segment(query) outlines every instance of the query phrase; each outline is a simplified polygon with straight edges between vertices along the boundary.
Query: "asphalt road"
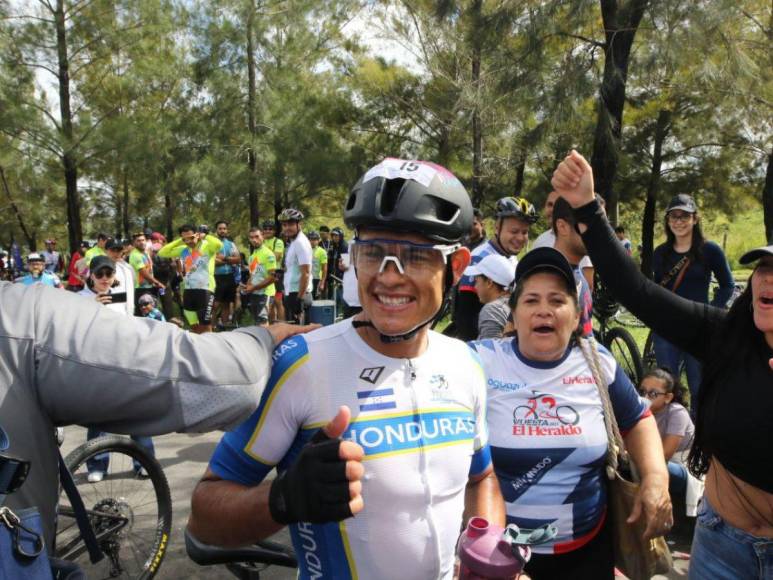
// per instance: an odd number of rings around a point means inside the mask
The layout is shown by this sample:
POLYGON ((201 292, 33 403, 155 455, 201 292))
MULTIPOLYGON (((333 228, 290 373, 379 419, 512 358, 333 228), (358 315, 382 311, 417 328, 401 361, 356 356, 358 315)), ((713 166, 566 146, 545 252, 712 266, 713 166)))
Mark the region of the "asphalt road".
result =
MULTIPOLYGON (((190 510, 190 498, 196 483, 204 472, 209 459, 221 435, 220 432, 200 435, 174 434, 154 438, 156 455, 163 467, 170 485, 173 503, 173 522, 171 539, 168 551, 159 573, 156 578, 169 580, 230 579, 235 577, 222 566, 200 567, 188 558, 185 551, 183 533, 190 510)), ((78 427, 68 427, 66 431, 66 436, 62 451, 64 455, 86 440, 86 430, 78 427)), ((272 580, 288 580, 296 577, 295 571, 271 566, 260 577, 272 580)), ((655 576, 655 580, 686 578, 687 560, 675 560, 675 569, 667 576, 655 576)), ((284 530, 271 539, 287 545, 290 544, 289 534, 284 530)), ((676 549, 685 550, 686 546, 676 546, 676 549)))

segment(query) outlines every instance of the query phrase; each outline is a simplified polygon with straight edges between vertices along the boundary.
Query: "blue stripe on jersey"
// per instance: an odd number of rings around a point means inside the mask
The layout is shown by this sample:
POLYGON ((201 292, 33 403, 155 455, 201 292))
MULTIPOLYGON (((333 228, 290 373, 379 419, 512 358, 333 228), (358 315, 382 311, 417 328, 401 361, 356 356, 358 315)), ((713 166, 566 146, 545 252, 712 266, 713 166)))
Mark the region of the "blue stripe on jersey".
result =
MULTIPOLYGON (((533 486, 541 480, 553 469, 557 467, 573 452, 575 448, 507 448, 492 446, 492 454, 495 471, 500 483, 500 487, 504 500, 508 503, 515 503, 533 486)), ((565 503, 564 498, 546 497, 544 504, 558 504, 565 503)), ((549 489, 545 489, 545 495, 552 495, 549 489)))
POLYGON ((345 523, 337 523, 321 524, 299 523, 290 526, 291 539, 298 559, 298 578, 303 579, 318 579, 353 580, 357 578, 357 574, 348 544, 345 523))
POLYGON ((487 470, 491 463, 491 451, 489 446, 485 445, 476 451, 473 455, 472 461, 469 472, 469 476, 472 477, 480 475, 487 470))
POLYGON ((434 410, 425 412, 410 412, 371 417, 361 416, 355 419, 344 434, 344 438, 353 440, 362 446, 366 455, 365 460, 386 456, 414 452, 418 450, 464 443, 473 441, 475 434, 475 418, 471 412, 434 410))
POLYGON ((261 482, 273 467, 273 463, 256 456, 250 452, 250 447, 260 431, 266 415, 282 386, 295 370, 308 360, 308 348, 305 340, 298 335, 282 342, 276 347, 272 356, 273 361, 272 372, 257 409, 251 416, 232 431, 225 433, 211 458, 209 466, 215 474, 224 479, 236 481, 245 485, 255 485, 261 482))

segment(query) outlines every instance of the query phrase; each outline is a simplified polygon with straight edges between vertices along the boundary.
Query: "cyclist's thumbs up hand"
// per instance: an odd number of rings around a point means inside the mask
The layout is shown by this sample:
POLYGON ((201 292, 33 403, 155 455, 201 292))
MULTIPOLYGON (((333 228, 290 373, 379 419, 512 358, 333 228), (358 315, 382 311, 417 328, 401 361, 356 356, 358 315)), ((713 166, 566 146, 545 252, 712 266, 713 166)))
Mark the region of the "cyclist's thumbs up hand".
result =
POLYGON ((573 149, 559 165, 554 172, 551 182, 556 192, 564 198, 574 208, 585 205, 594 200, 594 187, 592 170, 585 158, 573 149))
POLYGON ((770 359, 769 360, 769 365, 771 368, 772 371, 773 369, 773 358, 772 358, 770 359))
MULTIPOLYGON (((362 486, 361 480, 364 474, 364 469, 362 462, 364 451, 360 445, 352 441, 341 441, 338 450, 338 456, 340 460, 345 462, 346 468, 344 473, 349 484, 350 497, 349 506, 353 515, 359 512, 365 507, 361 494, 362 486)), ((337 439, 341 437, 348 427, 351 419, 351 410, 346 406, 341 406, 336 415, 312 440, 319 438, 337 439)))
POLYGON ((352 441, 343 441, 339 438, 349 425, 351 414, 349 408, 342 405, 334 418, 309 441, 291 467, 275 479, 272 485, 269 498, 269 505, 273 519, 279 523, 294 523, 300 521, 318 523, 343 520, 362 510, 364 506, 361 494, 364 469, 361 462, 364 455, 362 447, 352 441))

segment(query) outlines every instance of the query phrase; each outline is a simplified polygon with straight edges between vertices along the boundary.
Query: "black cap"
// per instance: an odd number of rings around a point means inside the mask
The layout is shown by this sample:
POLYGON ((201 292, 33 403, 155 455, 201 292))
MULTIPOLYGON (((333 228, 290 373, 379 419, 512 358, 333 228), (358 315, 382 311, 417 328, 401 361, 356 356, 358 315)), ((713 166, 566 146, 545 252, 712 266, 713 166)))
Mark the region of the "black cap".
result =
POLYGON ((742 264, 746 265, 766 256, 773 256, 773 245, 769 245, 752 250, 742 255, 739 261, 742 264))
POLYGON ((90 263, 89 266, 90 271, 95 272, 105 268, 109 268, 110 270, 115 271, 116 267, 115 262, 107 256, 100 255, 93 258, 90 263))
POLYGON ((122 251, 124 246, 123 241, 119 239, 111 238, 106 242, 105 249, 107 250, 122 251))
POLYGON ((527 275, 535 270, 552 269, 562 276, 567 283, 567 287, 575 291, 576 288, 574 274, 570 265, 562 253, 551 247, 539 247, 528 252, 518 263, 515 275, 515 283, 516 285, 527 275))
POLYGON ((666 209, 666 213, 670 212, 673 210, 681 210, 690 213, 697 213, 697 206, 692 196, 685 194, 678 194, 671 199, 666 209))

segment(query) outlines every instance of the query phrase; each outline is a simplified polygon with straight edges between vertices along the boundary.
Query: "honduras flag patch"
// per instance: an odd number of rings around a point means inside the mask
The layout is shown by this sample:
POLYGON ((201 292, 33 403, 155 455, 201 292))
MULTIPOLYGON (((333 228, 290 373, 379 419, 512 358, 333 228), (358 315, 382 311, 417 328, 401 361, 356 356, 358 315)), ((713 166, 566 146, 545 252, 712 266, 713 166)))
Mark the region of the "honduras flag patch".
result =
POLYGON ((361 391, 357 392, 359 407, 360 411, 375 411, 393 409, 397 407, 393 388, 380 388, 361 391))

